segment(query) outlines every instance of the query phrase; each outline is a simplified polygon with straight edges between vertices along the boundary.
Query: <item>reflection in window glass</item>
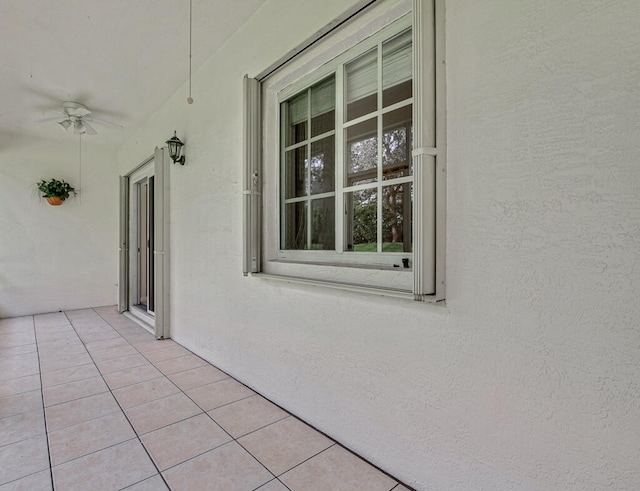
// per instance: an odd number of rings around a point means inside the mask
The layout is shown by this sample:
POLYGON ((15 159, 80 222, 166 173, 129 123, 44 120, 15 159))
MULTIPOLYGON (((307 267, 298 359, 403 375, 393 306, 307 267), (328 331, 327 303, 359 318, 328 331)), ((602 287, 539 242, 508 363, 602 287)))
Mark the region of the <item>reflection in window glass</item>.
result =
POLYGON ((285 197, 288 198, 302 197, 308 194, 308 173, 307 171, 308 161, 306 153, 307 147, 303 146, 286 152, 285 159, 286 164, 285 173, 285 197))
POLYGON ((351 186, 364 183, 375 182, 377 178, 378 150, 377 127, 376 119, 374 118, 349 127, 346 131, 347 151, 346 181, 347 186, 351 186))
POLYGON ((332 77, 316 85, 311 88, 311 138, 335 129, 335 79, 333 75, 332 77))
POLYGON ((283 249, 307 249, 307 201, 302 202, 289 203, 285 205, 285 225, 283 241, 282 245, 283 249))
POLYGON ((382 252, 412 252, 412 239, 411 235, 412 225, 412 183, 402 183, 383 187, 382 194, 382 252))
POLYGON ((346 95, 345 99, 346 107, 346 121, 350 121, 364 115, 368 114, 377 110, 377 82, 378 78, 377 73, 377 49, 373 49, 362 55, 345 66, 346 88, 346 95))
POLYGON ((311 184, 311 194, 319 194, 334 191, 335 173, 335 136, 330 136, 311 144, 310 172, 311 184))
POLYGON ((304 141, 307 137, 307 93, 306 91, 301 94, 282 104, 282 113, 285 120, 285 146, 289 146, 304 141))
POLYGON ((326 250, 335 250, 335 197, 316 199, 311 201, 311 249, 326 250))
POLYGON ((383 169, 383 179, 392 179, 412 175, 412 158, 411 154, 412 144, 412 106, 409 105, 383 115, 383 123, 382 157, 383 169))
POLYGON ((382 73, 383 95, 383 107, 387 107, 398 102, 408 99, 412 97, 412 48, 411 50, 412 37, 411 30, 408 30, 382 44, 382 73))
POLYGON ((346 212, 346 218, 345 251, 366 252, 377 252, 377 187, 358 191, 345 193, 346 212))

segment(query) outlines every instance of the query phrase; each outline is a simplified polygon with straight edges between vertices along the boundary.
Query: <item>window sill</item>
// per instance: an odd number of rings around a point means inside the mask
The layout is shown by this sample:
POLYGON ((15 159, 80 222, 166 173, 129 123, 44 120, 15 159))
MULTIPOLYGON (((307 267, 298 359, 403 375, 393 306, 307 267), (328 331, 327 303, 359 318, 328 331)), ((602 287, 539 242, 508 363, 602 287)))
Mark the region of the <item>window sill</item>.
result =
POLYGON ((414 300, 414 295, 409 291, 384 288, 375 287, 346 283, 306 278, 264 273, 251 273, 251 277, 272 281, 284 282, 294 284, 300 284, 335 289, 360 293, 372 294, 389 297, 400 298, 407 300, 414 300))

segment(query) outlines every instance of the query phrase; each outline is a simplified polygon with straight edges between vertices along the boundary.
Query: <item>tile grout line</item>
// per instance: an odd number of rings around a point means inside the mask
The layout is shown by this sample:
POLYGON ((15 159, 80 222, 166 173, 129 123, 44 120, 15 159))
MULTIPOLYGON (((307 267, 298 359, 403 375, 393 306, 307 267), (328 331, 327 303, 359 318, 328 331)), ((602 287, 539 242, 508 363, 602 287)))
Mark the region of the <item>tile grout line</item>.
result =
MULTIPOLYGON (((111 395, 120 409, 121 412, 136 436, 130 440, 112 445, 105 448, 110 448, 117 445, 136 439, 141 445, 158 474, 169 490, 171 490, 171 488, 164 478, 160 470, 157 466, 155 462, 142 441, 137 431, 131 422, 128 416, 113 393, 113 391, 105 379, 102 373, 96 364, 91 352, 87 349, 86 344, 82 338, 78 335, 82 343, 99 373, 103 381, 108 388, 111 395)), ((95 313, 99 317, 111 328, 118 333, 119 336, 135 349, 135 347, 116 329, 97 312, 92 307, 91 311, 95 313)), ((130 484, 127 488, 152 477, 154 476, 150 476, 140 481, 130 484)), ((76 333, 75 326, 71 323, 76 333)))
POLYGON ((44 388, 42 378, 42 369, 40 355, 40 349, 35 324, 35 316, 31 316, 32 319, 34 335, 36 347, 36 351, 38 358, 38 366, 40 382, 40 386, 42 401, 42 415, 44 422, 45 439, 47 446, 47 456, 49 464, 49 474, 51 482, 51 488, 55 491, 55 487, 53 475, 53 467, 51 457, 51 451, 49 439, 49 433, 45 405, 44 388))

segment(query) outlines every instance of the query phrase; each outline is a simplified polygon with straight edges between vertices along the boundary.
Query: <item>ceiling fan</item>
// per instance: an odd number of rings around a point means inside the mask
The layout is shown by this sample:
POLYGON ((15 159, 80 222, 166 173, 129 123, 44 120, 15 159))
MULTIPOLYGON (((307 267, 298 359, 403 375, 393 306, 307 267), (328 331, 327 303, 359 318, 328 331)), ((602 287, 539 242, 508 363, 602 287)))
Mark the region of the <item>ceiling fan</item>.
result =
MULTIPOLYGON (((109 121, 89 116, 93 113, 84 105, 78 102, 66 101, 62 103, 62 111, 55 111, 61 114, 63 119, 57 123, 67 132, 71 127, 74 134, 96 135, 97 132, 90 123, 95 123, 122 129, 121 125, 109 121)), ((42 122, 54 121, 60 119, 60 117, 54 117, 39 121, 42 122)))

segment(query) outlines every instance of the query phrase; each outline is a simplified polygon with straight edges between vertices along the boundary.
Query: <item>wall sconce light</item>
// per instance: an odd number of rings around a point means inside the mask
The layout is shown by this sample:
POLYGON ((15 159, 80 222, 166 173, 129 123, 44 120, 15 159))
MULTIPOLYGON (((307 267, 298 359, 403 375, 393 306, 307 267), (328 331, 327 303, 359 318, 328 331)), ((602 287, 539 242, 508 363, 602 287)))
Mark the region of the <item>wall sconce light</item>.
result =
POLYGON ((176 135, 176 131, 174 131, 174 136, 166 141, 169 150, 169 154, 174 163, 179 163, 184 166, 185 160, 184 155, 180 156, 181 152, 181 148, 182 148, 184 144, 176 135))

